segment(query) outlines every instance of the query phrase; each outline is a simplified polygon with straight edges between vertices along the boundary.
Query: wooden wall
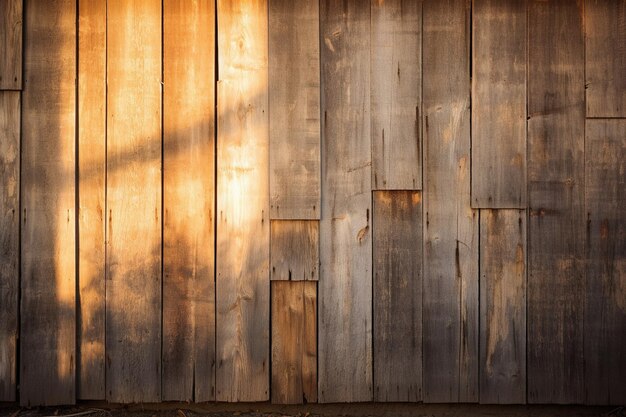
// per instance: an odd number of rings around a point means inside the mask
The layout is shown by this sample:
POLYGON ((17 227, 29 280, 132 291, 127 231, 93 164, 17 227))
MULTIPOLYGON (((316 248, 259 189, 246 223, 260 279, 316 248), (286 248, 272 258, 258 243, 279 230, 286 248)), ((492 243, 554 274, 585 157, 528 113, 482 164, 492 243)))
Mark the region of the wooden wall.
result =
POLYGON ((626 0, 28 0, 0 0, 0 401, 17 401, 26 406, 74 403, 78 400, 107 400, 111 402, 206 401, 297 403, 362 401, 624 404, 626 391, 626 0))

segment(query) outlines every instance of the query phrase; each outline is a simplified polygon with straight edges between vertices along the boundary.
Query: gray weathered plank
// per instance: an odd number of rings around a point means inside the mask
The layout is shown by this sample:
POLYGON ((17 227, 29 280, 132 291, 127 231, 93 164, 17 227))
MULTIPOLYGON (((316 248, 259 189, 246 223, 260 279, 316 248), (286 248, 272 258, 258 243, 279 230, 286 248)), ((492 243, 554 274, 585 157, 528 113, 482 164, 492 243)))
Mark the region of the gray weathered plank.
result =
POLYGON ((269 123, 270 139, 270 215, 272 219, 320 219, 320 101, 319 2, 315 0, 269 0, 269 111, 271 115, 269 123))
POLYGON ((164 162, 163 289, 163 313, 162 390, 163 400, 194 401, 201 402, 215 399, 215 303, 214 270, 214 229, 215 111, 214 87, 215 83, 215 2, 207 0, 192 2, 181 0, 164 0, 163 5, 163 43, 164 89, 163 95, 164 162))
POLYGON ((421 111, 422 75, 422 0, 391 0, 389 1, 372 1, 371 6, 371 118, 372 150, 372 180, 374 189, 398 190, 405 189, 416 190, 422 187, 421 111))
POLYGON ((473 4, 473 37, 472 58, 473 62, 472 95, 472 164, 472 207, 489 208, 525 208, 527 203, 526 166, 526 49, 527 42, 526 29, 526 0, 475 0, 473 4))
POLYGON ((319 252, 319 221, 311 220, 304 220, 300 221, 290 220, 283 221, 274 219, 271 223, 271 280, 309 280, 314 281, 318 280, 319 252))
POLYGON ((75 403, 76 313, 75 169, 76 17, 76 0, 61 0, 50 2, 27 0, 25 4, 24 47, 24 86, 22 100, 21 188, 21 283, 20 348, 20 403, 25 406, 63 404, 75 403))
POLYGON ((269 262, 270 225, 269 216, 269 143, 268 98, 268 16, 266 0, 219 0, 218 5, 218 51, 219 55, 217 169, 217 291, 216 295, 217 311, 216 336, 217 344, 216 397, 218 401, 264 401, 269 399, 269 329, 270 295, 269 262))
POLYGON ((559 0, 550 1, 532 0, 529 5, 528 141, 529 232, 528 263, 528 314, 527 355, 528 401, 532 403, 578 403, 584 399, 583 384, 583 308, 584 268, 583 264, 584 228, 583 202, 584 148, 584 64, 583 13, 581 1, 559 0))
POLYGON ((626 120, 586 120, 585 160, 585 210, 587 214, 587 243, 586 298, 584 322, 586 403, 622 405, 626 397, 626 349, 626 198, 623 193, 626 188, 626 120))
POLYGON ((424 226, 423 359, 423 393, 425 402, 472 402, 478 400, 478 215, 470 206, 470 113, 469 33, 470 3, 466 0, 429 0, 424 2, 423 68, 424 132, 424 226))
POLYGON ((161 400, 161 246, 162 228, 161 205, 162 193, 161 170, 161 58, 162 54, 161 29, 161 0, 128 1, 109 0, 107 7, 107 205, 106 316, 106 388, 107 400, 113 402, 155 402, 161 400))
POLYGON ((0 90, 20 90, 22 87, 22 49, 23 41, 22 36, 23 4, 23 0, 2 0, 0 3, 0 51, 3 51, 0 55, 0 90))
POLYGON ((373 256, 374 292, 373 296, 374 332, 373 348, 374 368, 374 400, 382 402, 392 401, 415 402, 422 400, 422 248, 423 238, 421 193, 413 191, 378 191, 373 193, 373 256))
POLYGON ((370 401, 372 397, 372 288, 371 257, 372 245, 370 221, 371 209, 371 148, 370 125, 370 9, 359 0, 321 2, 320 16, 322 80, 322 218, 320 224, 320 282, 318 299, 320 324, 318 361, 319 365, 319 402, 343 402, 370 401))
POLYGON ((487 210, 480 211, 480 276, 481 282, 480 303, 480 403, 521 404, 526 402, 526 248, 527 225, 525 210, 487 210))

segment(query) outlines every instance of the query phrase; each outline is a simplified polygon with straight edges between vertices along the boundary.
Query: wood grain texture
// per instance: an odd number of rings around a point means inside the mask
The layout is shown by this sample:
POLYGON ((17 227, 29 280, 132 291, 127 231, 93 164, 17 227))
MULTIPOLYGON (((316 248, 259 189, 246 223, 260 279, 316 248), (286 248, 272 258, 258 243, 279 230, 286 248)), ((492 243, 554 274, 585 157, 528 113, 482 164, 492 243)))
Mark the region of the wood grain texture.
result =
POLYGON ((16 401, 17 369, 17 347, 19 314, 18 307, 19 280, 19 207, 20 163, 20 92, 4 92, 0 93, 0 401, 16 401))
POLYGON ((626 373, 626 265, 626 199, 623 194, 626 187, 626 120, 586 120, 585 160, 585 209, 587 213, 586 264, 586 298, 584 324, 584 338, 586 403, 621 405, 626 397, 626 385, 623 380, 626 373))
POLYGON ((22 406, 69 404, 75 403, 76 311, 75 166, 76 100, 76 4, 74 0, 62 0, 47 2, 27 0, 24 5, 26 19, 24 27, 24 89, 22 95, 21 194, 21 307, 20 322, 20 402, 22 406))
POLYGON ((181 0, 165 0, 163 4, 164 68, 163 126, 164 132, 164 152, 163 299, 163 361, 162 388, 163 400, 192 401, 201 402, 215 400, 215 292, 214 281, 215 124, 215 2, 206 0, 192 2, 181 0))
POLYGON ((374 400, 382 402, 394 401, 415 402, 422 400, 422 281, 423 253, 422 204, 421 193, 412 191, 378 191, 373 193, 373 249, 374 297, 373 305, 374 325, 373 355, 374 359, 374 400))
POLYGON ((161 70, 162 45, 161 38, 161 0, 108 0, 107 5, 107 205, 106 319, 106 388, 107 400, 113 402, 155 402, 161 400, 161 333, 162 281, 161 276, 162 198, 161 70))
POLYGON ((4 0, 0 2, 0 49, 2 53, 0 56, 0 90, 20 90, 22 87, 22 61, 23 31, 22 27, 23 15, 23 0, 4 0))
POLYGON ((422 188, 421 110, 422 78, 422 0, 417 0, 371 1, 371 117, 372 149, 372 180, 374 189, 408 189, 413 190, 422 188))
POLYGON ((319 26, 319 2, 315 0, 269 0, 269 109, 271 117, 269 122, 270 136, 270 215, 272 219, 320 219, 320 79, 319 26))
POLYGON ((317 398, 317 330, 316 326, 317 316, 317 283, 301 281, 297 282, 276 281, 272 283, 272 377, 271 381, 272 393, 272 404, 296 404, 316 402, 317 398))
POLYGON ((586 117, 626 117, 626 0, 586 0, 584 9, 585 15, 585 26, 586 40, 585 44, 586 104, 586 117))
POLYGON ((216 397, 218 401, 240 402, 249 401, 265 401, 269 399, 269 329, 270 295, 269 270, 270 242, 269 201, 269 140, 268 95, 268 11, 267 0, 219 0, 218 5, 218 49, 219 53, 217 172, 217 291, 216 295, 217 309, 216 397))
POLYGON ((470 3, 464 0, 424 1, 423 77, 425 169, 424 174, 424 241, 423 345, 424 365, 423 393, 425 402, 476 402, 478 396, 478 215, 470 206, 470 115, 469 29, 470 3))
POLYGON ((529 226, 528 269, 528 327, 527 342, 528 402, 533 403, 579 403, 584 399, 583 384, 583 333, 584 269, 583 262, 584 232, 583 197, 584 153, 584 65, 583 12, 581 1, 557 0, 549 2, 534 0, 529 3, 528 145, 529 226))
POLYGON ((106 0, 92 0, 79 2, 78 19, 78 193, 79 200, 78 225, 79 248, 78 253, 78 309, 77 335, 78 341, 77 386, 77 398, 87 400, 105 400, 105 231, 106 143, 106 0))
POLYGON ((334 1, 321 2, 320 16, 322 77, 322 218, 320 224, 320 282, 318 298, 319 308, 318 394, 320 402, 352 402, 372 400, 372 286, 371 257, 372 245, 370 219, 371 213, 371 145, 369 112, 370 105, 370 11, 360 0, 334 1))
POLYGON ((526 403, 526 269, 527 223, 525 210, 487 210, 480 211, 480 277, 481 281, 480 304, 480 403, 521 404, 526 403))
POLYGON ((525 208, 527 203, 526 166, 526 73, 527 43, 526 0, 477 0, 473 2, 472 56, 473 63, 472 94, 472 165, 472 207, 489 208, 525 208))
POLYGON ((276 220, 271 222, 271 280, 287 280, 292 281, 307 280, 318 281, 319 253, 319 221, 311 220, 298 221, 288 220, 284 221, 276 220))

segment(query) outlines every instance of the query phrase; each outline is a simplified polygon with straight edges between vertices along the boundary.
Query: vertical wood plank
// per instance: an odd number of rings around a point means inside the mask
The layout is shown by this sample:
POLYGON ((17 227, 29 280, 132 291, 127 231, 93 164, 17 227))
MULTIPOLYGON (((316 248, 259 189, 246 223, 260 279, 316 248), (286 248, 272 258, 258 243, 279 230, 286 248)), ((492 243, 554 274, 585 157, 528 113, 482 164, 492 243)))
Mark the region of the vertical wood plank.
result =
POLYGON ((216 397, 218 401, 264 401, 269 399, 269 330, 270 326, 269 249, 270 229, 269 212, 269 138, 268 101, 268 9, 267 0, 218 0, 218 29, 219 73, 218 94, 217 199, 218 209, 217 232, 217 292, 216 296, 217 310, 216 397))
POLYGON ((584 337, 586 404, 623 404, 626 394, 624 379, 626 372, 626 265, 626 199, 623 194, 626 187, 626 120, 587 120, 586 125, 585 158, 585 204, 587 215, 587 262, 584 337))
POLYGON ((429 0, 424 2, 423 78, 425 167, 424 174, 424 203, 425 217, 423 335, 424 375, 423 384, 424 402, 474 402, 478 399, 478 216, 470 207, 470 114, 469 30, 470 2, 465 0, 429 0))
POLYGON ((482 210, 480 214, 480 275, 481 279, 480 308, 480 403, 517 404, 526 403, 526 212, 522 210, 482 210))
POLYGON ((4 0, 0 2, 0 50, 2 53, 0 56, 0 90, 20 90, 22 87, 22 49, 23 41, 22 37, 23 5, 23 0, 4 0))
POLYGON ((526 0, 475 0, 473 4, 473 38, 472 57, 473 61, 472 96, 472 153, 472 206, 484 208, 526 208, 526 164, 526 47, 527 43, 526 26, 526 0))
POLYGON ((161 0, 109 0, 107 6, 108 21, 107 37, 107 206, 106 319, 106 354, 107 358, 106 379, 107 400, 113 402, 155 402, 161 399, 161 241, 162 234, 161 153, 161 0))
POLYGON ((373 234, 374 316, 374 400, 382 402, 392 401, 415 402, 422 400, 422 246, 423 238, 421 193, 406 191, 380 191, 373 194, 373 234))
POLYGON ((270 143, 270 214, 272 219, 320 219, 320 121, 319 4, 318 0, 269 0, 269 110, 271 115, 269 123, 270 143))
POLYGON ((22 108, 21 245, 20 403, 24 406, 70 404, 75 403, 76 314, 75 197, 75 176, 76 16, 76 0, 61 0, 50 2, 27 0, 25 4, 24 81, 22 108))
POLYGON ((78 72, 78 193, 79 198, 78 229, 79 248, 78 252, 79 312, 77 325, 78 349, 77 378, 77 398, 87 400, 105 400, 105 219, 106 149, 106 0, 79 1, 78 46, 79 51, 78 72))
POLYGON ((16 401, 18 317, 19 269, 19 210, 20 160, 20 93, 3 91, 0 94, 0 307, 0 401, 16 401))
POLYGON ((352 402, 372 400, 372 281, 371 263, 372 245, 370 222, 371 208, 371 190, 370 83, 370 9, 359 0, 333 1, 322 2, 320 14, 322 81, 322 107, 323 111, 322 132, 322 217, 320 225, 319 348, 319 379, 318 392, 320 402, 352 402))
POLYGON ((290 220, 284 221, 276 220, 271 222, 271 280, 286 280, 293 281, 305 280, 318 281, 319 254, 319 222, 314 220, 296 221, 290 220))
POLYGON ((164 56, 164 96, 163 101, 164 159, 163 300, 163 400, 192 401, 208 401, 215 399, 215 302, 214 279, 214 171, 215 43, 215 2, 207 0, 192 2, 180 0, 165 0, 163 4, 164 56))
POLYGON ((371 1, 371 109, 372 157, 372 180, 374 189, 398 190, 403 189, 421 189, 422 185, 421 137, 422 51, 422 0, 417 0, 371 1))
POLYGON ((528 401, 532 403, 580 403, 583 399, 583 309, 584 267, 582 263, 584 239, 583 195, 584 155, 584 66, 583 13, 581 1, 557 0, 548 2, 533 0, 529 4, 528 143, 529 228, 528 267, 528 328, 527 343, 528 401))

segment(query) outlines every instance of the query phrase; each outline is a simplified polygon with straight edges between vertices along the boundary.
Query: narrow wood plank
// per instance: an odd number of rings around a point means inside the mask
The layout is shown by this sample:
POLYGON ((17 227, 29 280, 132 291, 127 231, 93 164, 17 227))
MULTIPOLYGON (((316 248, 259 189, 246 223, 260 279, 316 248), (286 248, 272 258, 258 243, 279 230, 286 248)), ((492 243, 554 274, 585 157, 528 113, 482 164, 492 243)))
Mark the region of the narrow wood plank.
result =
POLYGON ((585 158, 585 209, 587 213, 587 243, 586 298, 584 323, 586 404, 623 404, 626 397, 626 385, 623 380, 626 373, 626 248, 626 198, 623 193, 626 188, 626 120, 587 120, 586 125, 585 158))
POLYGON ((272 403, 279 404, 297 404, 315 402, 317 398, 317 331, 316 327, 317 313, 316 300, 317 282, 293 282, 277 281, 272 283, 272 378, 271 382, 272 392, 272 403))
POLYGON ((586 111, 587 117, 626 117, 626 63, 626 0, 585 0, 585 23, 586 41, 585 45, 586 97, 586 111))
POLYGON ((270 133, 270 213, 271 219, 320 219, 320 79, 319 28, 319 2, 315 0, 269 0, 269 110, 271 114, 269 125, 270 133))
POLYGON ((382 402, 392 401, 415 402, 422 400, 422 251, 423 234, 422 225, 422 204, 421 193, 412 191, 382 191, 373 193, 373 229, 374 321, 374 400, 382 402))
POLYGON ((19 270, 19 210, 20 158, 20 92, 0 92, 0 307, 0 401, 16 401, 18 316, 19 270))
POLYGON ((421 189, 422 185, 421 113, 422 75, 422 0, 417 0, 371 1, 371 117, 372 149, 372 180, 374 189, 421 189))
POLYGON ((423 342, 424 367, 423 392, 425 402, 473 402, 478 400, 478 215, 470 206, 470 104, 469 36, 470 2, 465 0, 429 0, 424 2, 423 66, 424 134, 424 206, 425 214, 424 245, 423 342))
POLYGON ((22 37, 23 5, 23 0, 4 0, 0 2, 0 49, 2 53, 0 56, 0 90, 20 90, 22 86, 22 47, 23 41, 22 37))
POLYGON ((584 268, 583 264, 584 228, 583 202, 584 148, 584 66, 583 13, 581 1, 557 0, 548 2, 532 0, 529 5, 528 142, 529 229, 528 266, 528 326, 527 343, 528 401, 532 403, 579 403, 584 399, 583 386, 583 308, 584 268))
POLYGON ((163 400, 192 401, 209 401, 215 399, 215 298, 214 275, 214 227, 215 113, 215 2, 207 0, 192 2, 181 0, 165 0, 163 4, 164 58, 164 95, 163 100, 164 148, 163 311, 163 364, 162 387, 163 400))
POLYGON ((305 280, 318 281, 319 254, 319 221, 311 220, 296 221, 290 220, 284 221, 276 220, 271 222, 271 280, 286 280, 293 281, 305 280))
POLYGON ((161 200, 161 139, 161 0, 109 1, 107 5, 108 26, 107 34, 107 210, 106 315, 106 382, 107 400, 113 402, 155 402, 161 400, 161 239, 162 235, 161 200))
POLYGON ((265 401, 269 399, 269 314, 270 310, 269 257, 270 228, 269 215, 269 133, 268 106, 268 12, 266 0, 219 0, 218 5, 218 47, 219 55, 217 177, 217 291, 216 295, 217 311, 216 337, 217 341, 216 397, 218 401, 265 401))
POLYGON ((79 242, 78 259, 79 289, 77 333, 78 341, 77 398, 87 400, 105 400, 105 225, 106 139, 106 0, 79 1, 78 44, 78 153, 79 199, 78 236, 79 242))
POLYGON ((526 67, 527 47, 526 0, 476 0, 473 4, 473 37, 472 58, 473 62, 472 95, 472 153, 472 206, 483 208, 525 208, 527 203, 526 164, 526 67))
POLYGON ((525 210, 481 210, 480 215, 480 276, 481 282, 480 303, 480 403, 515 404, 522 404, 526 402, 526 253, 527 223, 525 210))
POLYGON ((76 49, 76 0, 61 0, 50 2, 26 0, 24 10, 26 18, 24 29, 24 87, 22 99, 21 195, 21 283, 20 348, 20 403, 24 406, 70 404, 75 403, 76 313, 75 199, 76 49))
POLYGON ((352 402, 372 400, 372 282, 371 262, 372 244, 370 223, 371 207, 371 145, 369 112, 370 108, 370 11, 360 0, 334 1, 321 2, 320 16, 322 79, 323 120, 322 125, 322 217, 320 225, 319 347, 318 356, 319 376, 318 391, 320 402, 352 402))

